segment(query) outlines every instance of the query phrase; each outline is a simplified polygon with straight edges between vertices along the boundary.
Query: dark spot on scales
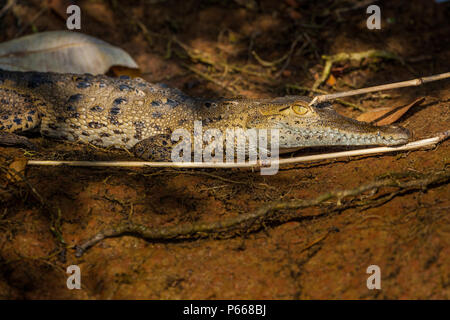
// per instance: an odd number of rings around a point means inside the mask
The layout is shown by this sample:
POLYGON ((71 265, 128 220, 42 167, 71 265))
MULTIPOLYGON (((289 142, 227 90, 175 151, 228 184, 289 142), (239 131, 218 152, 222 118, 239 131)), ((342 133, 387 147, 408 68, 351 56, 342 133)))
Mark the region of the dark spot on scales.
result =
POLYGON ((10 117, 8 115, 4 115, 2 118, 4 120, 6 120, 10 117))
POLYGON ((94 112, 100 112, 104 110, 103 108, 97 105, 97 106, 92 107, 90 110, 94 112))
POLYGON ((76 108, 74 106, 70 105, 66 107, 66 110, 69 111, 76 111, 76 108))
POLYGON ((12 121, 14 122, 18 125, 20 125, 22 121, 21 119, 17 118, 16 118, 12 121))
POLYGON ((119 114, 120 112, 120 108, 118 107, 114 107, 110 109, 110 114, 114 116, 119 114))
POLYGON ((81 94, 77 94, 70 96, 68 100, 69 104, 70 103, 76 102, 82 99, 83 97, 83 95, 81 94))
POLYGON ((131 87, 125 84, 123 84, 119 86, 120 91, 131 90, 131 87))
POLYGON ((139 121, 135 121, 137 122, 133 122, 133 124, 136 128, 140 129, 145 128, 145 122, 139 121))
POLYGON ((108 119, 111 124, 119 126, 117 125, 120 125, 120 123, 117 118, 117 117, 113 115, 114 116, 110 116, 108 119))
POLYGON ((203 119, 202 120, 202 125, 205 126, 212 122, 211 119, 207 118, 203 119))
POLYGON ((100 132, 100 137, 110 137, 110 134, 103 132, 101 134, 100 132))
POLYGON ((167 99, 167 105, 168 105, 173 108, 177 106, 179 103, 176 101, 171 99, 167 99))
POLYGON ((151 105, 156 107, 161 105, 161 102, 159 101, 151 101, 153 102, 150 104, 153 104, 151 105))
POLYGON ((112 131, 116 134, 122 134, 124 133, 120 130, 115 129, 112 131))
POLYGON ((125 80, 130 79, 130 77, 126 75, 122 75, 118 78, 121 79, 125 80))
POLYGON ((126 98, 125 98, 119 97, 121 98, 117 98, 113 101, 113 105, 118 105, 122 104, 122 103, 127 101, 126 98))
POLYGON ((88 125, 90 128, 94 128, 96 129, 104 127, 105 125, 94 121, 93 122, 89 122, 88 125))
POLYGON ((35 88, 41 85, 46 84, 52 84, 53 82, 47 78, 47 77, 45 74, 33 73, 30 80, 28 82, 28 88, 35 88))
POLYGON ((87 82, 80 82, 77 84, 77 88, 87 88, 91 86, 91 83, 87 82))
POLYGON ((158 119, 162 118, 163 114, 160 112, 153 112, 152 115, 153 118, 158 118, 158 119))

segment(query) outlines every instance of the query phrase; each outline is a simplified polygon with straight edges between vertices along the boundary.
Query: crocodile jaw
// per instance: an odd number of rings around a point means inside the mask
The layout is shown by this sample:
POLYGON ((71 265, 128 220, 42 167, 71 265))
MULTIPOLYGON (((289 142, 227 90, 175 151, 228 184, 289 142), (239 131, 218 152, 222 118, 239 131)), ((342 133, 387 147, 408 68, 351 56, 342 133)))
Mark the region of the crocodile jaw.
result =
POLYGON ((394 126, 386 126, 378 127, 363 123, 355 124, 354 130, 346 126, 342 128, 328 124, 313 125, 302 128, 283 127, 280 131, 280 148, 310 147, 313 146, 369 146, 373 145, 392 146, 406 144, 409 140, 411 136, 409 131, 405 128, 394 126))

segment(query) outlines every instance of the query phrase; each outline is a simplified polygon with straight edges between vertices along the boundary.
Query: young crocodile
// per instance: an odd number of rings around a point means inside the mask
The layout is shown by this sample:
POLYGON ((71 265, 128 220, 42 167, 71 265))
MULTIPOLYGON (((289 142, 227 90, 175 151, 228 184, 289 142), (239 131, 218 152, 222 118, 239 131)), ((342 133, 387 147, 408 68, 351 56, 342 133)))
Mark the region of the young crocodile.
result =
POLYGON ((183 128, 193 133, 194 120, 201 120, 204 130, 211 128, 222 130, 233 128, 279 129, 279 139, 280 151, 312 146, 395 145, 406 144, 410 136, 406 129, 395 126, 383 126, 379 127, 357 121, 337 114, 329 103, 324 103, 314 106, 308 106, 309 98, 300 96, 290 96, 272 99, 221 99, 211 100, 189 97, 178 90, 169 88, 162 84, 151 84, 141 79, 130 79, 124 76, 118 79, 101 76, 28 72, 12 72, 0 70, 0 140, 7 143, 17 133, 38 128, 43 136, 86 142, 105 147, 126 148, 133 151, 137 156, 147 159, 169 161, 172 147, 171 134, 175 129, 183 128))

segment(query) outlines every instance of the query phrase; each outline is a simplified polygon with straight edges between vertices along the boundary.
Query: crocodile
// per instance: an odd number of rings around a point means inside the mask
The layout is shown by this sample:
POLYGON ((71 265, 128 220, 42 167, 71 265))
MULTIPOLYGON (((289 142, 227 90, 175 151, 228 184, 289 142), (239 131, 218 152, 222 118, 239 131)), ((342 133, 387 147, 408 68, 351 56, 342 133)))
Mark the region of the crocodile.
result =
POLYGON ((208 99, 191 97, 176 89, 163 84, 153 84, 139 78, 132 79, 126 76, 113 78, 102 75, 45 73, 37 72, 20 72, 0 70, 0 143, 30 145, 25 137, 17 136, 24 132, 37 130, 45 137, 88 143, 103 147, 125 148, 131 151, 138 157, 149 160, 170 161, 171 150, 174 146, 171 136, 174 130, 181 128, 193 132, 195 121, 201 121, 204 130, 211 128, 222 130, 232 128, 279 129, 279 152, 318 146, 369 146, 376 145, 393 146, 407 143, 410 137, 409 131, 403 127, 391 125, 385 126, 377 126, 342 116, 335 111, 331 103, 325 102, 310 106, 310 98, 302 96, 290 96, 262 99, 230 98, 208 99))

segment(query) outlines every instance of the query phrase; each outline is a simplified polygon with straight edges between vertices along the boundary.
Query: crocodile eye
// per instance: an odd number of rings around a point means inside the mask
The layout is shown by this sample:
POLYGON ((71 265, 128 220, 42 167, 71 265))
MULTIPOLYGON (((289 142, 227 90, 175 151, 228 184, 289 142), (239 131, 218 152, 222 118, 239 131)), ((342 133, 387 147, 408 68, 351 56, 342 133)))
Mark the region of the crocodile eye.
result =
POLYGON ((293 105, 292 107, 293 111, 297 114, 302 115, 306 114, 309 110, 307 107, 299 105, 293 105))

